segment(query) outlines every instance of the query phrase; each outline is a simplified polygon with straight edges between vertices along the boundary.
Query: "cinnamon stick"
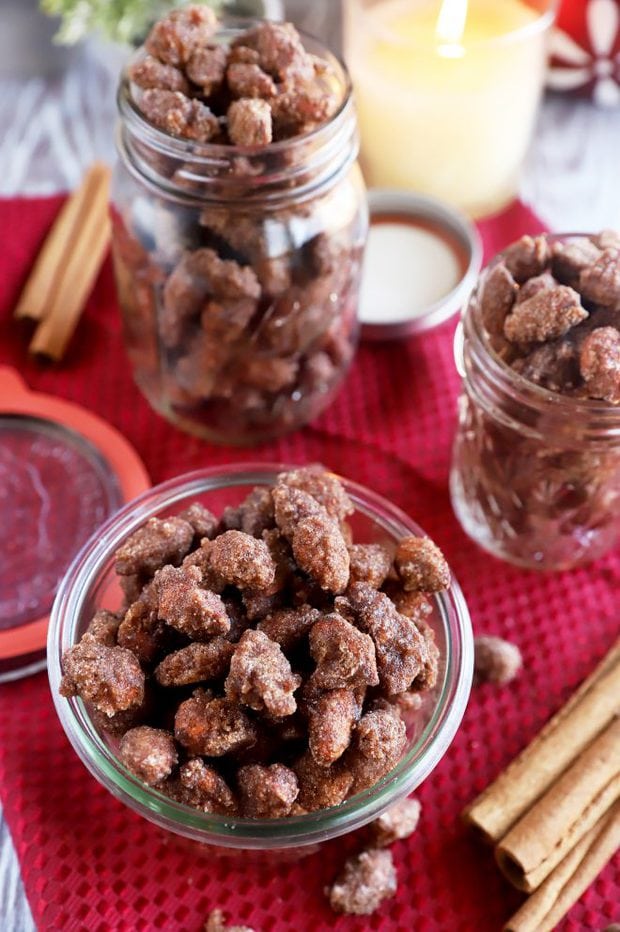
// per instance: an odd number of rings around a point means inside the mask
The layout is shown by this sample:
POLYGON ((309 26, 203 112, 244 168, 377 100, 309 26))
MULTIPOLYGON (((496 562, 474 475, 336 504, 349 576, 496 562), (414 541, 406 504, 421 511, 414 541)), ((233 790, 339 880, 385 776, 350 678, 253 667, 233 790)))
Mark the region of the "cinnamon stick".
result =
POLYGON ((14 318, 26 318, 36 321, 42 320, 50 308, 61 278, 63 270, 75 246, 86 215, 94 199, 97 188, 108 175, 108 168, 96 162, 86 173, 81 184, 66 201, 59 213, 40 251, 36 261, 24 287, 14 313, 14 318))
POLYGON ((615 719, 577 758, 552 786, 511 829, 496 848, 496 860, 503 873, 514 886, 527 892, 535 890, 565 856, 620 797, 620 719, 615 719))
POLYGON ((611 722, 620 711, 620 638, 593 673, 582 685, 568 702, 547 724, 538 735, 488 788, 467 807, 463 814, 465 821, 478 829, 485 838, 493 843, 499 841, 523 815, 549 788, 576 758, 611 722))
POLYGON ((616 803, 582 838, 541 885, 526 901, 504 927, 504 932, 550 932, 598 875, 620 846, 620 803, 616 803))
POLYGON ((80 215, 80 226, 70 254, 62 271, 58 286, 52 298, 48 314, 38 326, 29 348, 31 353, 46 356, 56 360, 60 359, 76 326, 85 302, 92 287, 109 244, 111 228, 108 213, 109 169, 103 168, 98 172, 92 196, 83 215, 80 215))

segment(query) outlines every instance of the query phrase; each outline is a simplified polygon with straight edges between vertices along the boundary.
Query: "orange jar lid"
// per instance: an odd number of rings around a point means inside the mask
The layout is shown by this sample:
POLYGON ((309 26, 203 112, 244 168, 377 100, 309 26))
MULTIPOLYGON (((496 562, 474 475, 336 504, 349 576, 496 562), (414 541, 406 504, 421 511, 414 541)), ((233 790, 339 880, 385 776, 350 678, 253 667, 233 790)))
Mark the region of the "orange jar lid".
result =
POLYGON ((45 667, 45 647, 49 614, 58 585, 74 557, 96 529, 122 505, 149 487, 150 479, 136 452, 117 430, 79 405, 48 395, 30 391, 13 368, 0 367, 0 682, 29 674, 45 667))

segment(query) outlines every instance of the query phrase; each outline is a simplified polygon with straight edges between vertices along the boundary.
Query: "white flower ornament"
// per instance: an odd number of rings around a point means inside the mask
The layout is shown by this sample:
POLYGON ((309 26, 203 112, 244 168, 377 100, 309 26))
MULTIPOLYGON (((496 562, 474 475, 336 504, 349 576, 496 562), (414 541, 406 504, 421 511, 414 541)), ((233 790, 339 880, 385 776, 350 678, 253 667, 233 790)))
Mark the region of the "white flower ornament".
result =
POLYGON ((547 79, 547 86, 554 90, 575 90, 592 85, 593 102, 603 107, 614 107, 620 105, 620 52, 614 53, 614 49, 620 36, 620 7, 617 0, 586 0, 585 20, 587 33, 582 46, 566 32, 558 27, 553 28, 550 39, 550 55, 552 60, 547 79))

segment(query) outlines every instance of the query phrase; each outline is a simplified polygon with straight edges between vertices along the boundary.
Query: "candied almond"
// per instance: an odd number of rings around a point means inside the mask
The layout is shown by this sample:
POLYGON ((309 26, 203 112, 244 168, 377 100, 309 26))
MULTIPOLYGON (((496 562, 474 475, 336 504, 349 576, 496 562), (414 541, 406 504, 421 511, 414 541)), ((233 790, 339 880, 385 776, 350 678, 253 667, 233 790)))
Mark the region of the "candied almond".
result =
POLYGON ((137 659, 130 651, 118 646, 110 647, 93 640, 86 640, 66 650, 62 659, 63 675, 60 688, 61 695, 68 697, 79 695, 81 699, 90 703, 100 712, 111 717, 116 713, 139 706, 144 698, 145 677, 137 659))
POLYGON ((155 579, 158 595, 158 616, 170 626, 194 639, 201 640, 220 634, 225 634, 231 627, 222 598, 214 592, 201 588, 202 574, 197 566, 185 566, 178 568, 167 566, 157 573, 155 579))
POLYGON ((478 300, 482 321, 487 331, 493 335, 499 335, 503 333, 504 320, 514 304, 518 288, 517 284, 503 262, 499 262, 483 274, 478 293, 478 300))
POLYGON ((313 757, 318 764, 325 767, 329 766, 339 759, 350 744, 352 729, 359 716, 359 704, 352 689, 334 689, 322 693, 310 707, 308 731, 309 748, 313 757))
POLYGON ((426 644, 414 622, 397 611, 394 605, 386 595, 373 589, 365 583, 356 583, 347 590, 347 596, 356 614, 357 622, 360 629, 370 635, 374 643, 380 684, 389 696, 407 690, 422 671, 427 660, 426 644))
POLYGON ((427 593, 433 593, 447 589, 450 585, 450 571, 447 563, 441 551, 433 541, 429 538, 410 536, 399 541, 395 557, 395 565, 400 579, 406 591, 421 591, 427 593))
POLYGON ((508 683, 516 677, 522 666, 522 658, 519 648, 512 643, 499 637, 487 635, 480 635, 475 638, 474 643, 475 650, 474 663, 474 678, 476 682, 508 683))
POLYGON ((602 251, 588 237, 580 237, 566 242, 555 242, 552 247, 552 272, 558 280, 571 285, 575 285, 582 270, 598 259, 602 251))
POLYGON ((81 642, 94 641, 105 645, 111 647, 115 646, 118 629, 123 618, 122 614, 115 613, 105 610, 99 610, 95 614, 81 638, 81 642))
POLYGON ((585 339, 581 347, 579 360, 580 370, 590 397, 603 399, 611 404, 620 404, 620 332, 613 327, 602 327, 593 330, 585 339))
POLYGON ((175 715, 175 739, 188 750, 190 754, 218 757, 247 748, 256 742, 257 735, 255 726, 237 703, 224 698, 214 698, 199 692, 181 703, 175 715))
POLYGON ((198 502, 194 502, 193 504, 179 514, 179 517, 185 520, 192 526, 195 536, 199 539, 206 538, 211 539, 215 534, 219 523, 217 518, 206 508, 198 502))
POLYGON ((551 254, 549 245, 544 235, 533 237, 525 235, 509 246, 502 254, 506 267, 516 281, 520 284, 526 280, 542 273, 550 261, 551 254))
POLYGON ((292 767, 297 776, 299 785, 299 794, 297 798, 297 803, 309 812, 338 805, 347 798, 353 782, 353 772, 342 767, 340 760, 330 767, 319 765, 314 759, 311 753, 307 750, 300 758, 296 760, 292 767))
POLYGON ((140 108, 146 118, 158 128, 172 135, 186 138, 199 142, 207 142, 219 133, 219 122, 208 106, 194 98, 189 98, 180 92, 154 88, 149 88, 140 95, 140 108))
POLYGON ((286 716, 294 713, 297 706, 293 694, 301 683, 301 677, 292 673, 289 662, 278 645, 262 632, 255 630, 246 630, 242 636, 235 649, 230 665, 230 670, 225 683, 226 694, 229 698, 260 712, 265 711, 277 716, 286 716))
POLYGON ((228 86, 235 97, 244 98, 269 98, 275 96, 277 90, 273 79, 254 62, 245 62, 233 61, 228 66, 226 74, 228 86))
POLYGON ((421 811, 421 804, 417 799, 405 798, 388 809, 370 824, 369 833, 373 846, 381 848, 408 837, 415 831, 418 825, 421 811))
POLYGON ((312 675, 313 685, 319 689, 335 689, 378 684, 379 680, 374 646, 372 638, 358 629, 335 612, 321 618, 315 623, 310 632, 310 653, 318 666, 312 675))
POLYGON ((380 709, 366 713, 355 726, 351 744, 342 761, 350 770, 354 776, 353 792, 358 792, 374 785, 396 765, 402 756, 407 741, 405 724, 395 712, 380 709))
POLYGON ((313 464, 296 468, 279 474, 277 479, 278 483, 306 492, 327 510, 331 516, 341 521, 354 512, 354 505, 341 483, 336 476, 320 464, 313 464))
POLYGON ((392 565, 392 556, 386 548, 378 544, 353 544, 348 547, 350 559, 350 583, 359 582, 366 582, 374 588, 380 588, 386 580, 392 565))
MULTIPOLYGON (((539 275, 529 279, 520 286, 516 298, 516 305, 522 302, 547 289, 558 287, 559 283, 550 272, 544 272, 539 275)), ((502 333, 503 329, 498 332, 502 333)))
POLYGON ((143 89, 155 88, 172 91, 177 91, 187 95, 189 91, 189 85, 182 71, 172 65, 168 65, 151 56, 147 56, 130 66, 128 73, 130 80, 143 89))
POLYGON ((348 583, 350 562, 348 551, 337 522, 320 503, 305 491, 280 483, 272 491, 275 508, 276 523, 291 545, 298 566, 315 579, 322 588, 335 593, 342 592, 348 583))
POLYGON ((579 278, 578 290, 585 299, 607 307, 620 308, 620 248, 606 248, 596 260, 581 271, 579 278))
POLYGON ((227 128, 230 141, 235 145, 246 147, 266 146, 272 141, 272 115, 270 105, 265 101, 258 98, 241 98, 232 102, 227 111, 227 128))
POLYGON ((575 290, 567 286, 560 286, 540 291, 532 297, 516 305, 506 319, 504 325, 504 334, 509 341, 520 343, 542 342, 560 337, 588 317, 588 312, 582 307, 580 296, 575 290))
POLYGON ((208 765, 200 758, 192 758, 182 765, 179 772, 179 780, 185 791, 184 795, 189 804, 206 812, 233 814, 237 812, 237 804, 233 794, 223 777, 212 767, 208 765))
POLYGON ((334 883, 326 891, 331 906, 334 912, 358 915, 369 915, 379 908, 383 901, 395 895, 397 888, 397 876, 391 852, 387 850, 370 849, 347 859, 342 871, 334 883))
POLYGON ((165 648, 168 641, 168 632, 165 623, 158 616, 157 600, 155 586, 151 583, 144 588, 138 599, 128 607, 117 631, 117 641, 118 645, 131 651, 140 662, 147 663, 152 663, 165 648))
POLYGON ((153 26, 145 42, 145 47, 149 53, 163 62, 174 65, 186 64, 195 50, 207 44, 217 27, 217 19, 213 9, 202 4, 191 4, 180 9, 172 10, 153 26))
POLYGON ((180 517, 171 517, 165 519, 151 518, 141 527, 128 537, 115 553, 115 571, 121 575, 130 575, 140 573, 152 575, 165 564, 178 564, 190 548, 194 535, 193 527, 180 517))
POLYGON ((257 764, 240 767, 237 777, 242 812, 244 816, 252 818, 278 818, 288 815, 298 795, 298 782, 294 771, 280 763, 276 763, 269 766, 264 766, 257 764))
POLYGON ((222 526, 228 530, 238 530, 255 537, 261 537, 263 532, 273 528, 275 519, 273 501, 270 488, 264 487, 256 487, 237 507, 229 506, 225 508, 222 517, 222 526))
POLYGON ((193 83, 201 87, 204 95, 208 96, 218 91, 222 84, 226 73, 227 59, 227 51, 225 47, 216 45, 196 48, 191 55, 186 67, 186 74, 193 83))
POLYGON ((168 687, 188 685, 224 677, 228 671, 231 657, 234 651, 234 645, 222 637, 216 637, 206 643, 195 642, 167 655, 159 664, 154 672, 155 678, 160 685, 168 687))
POLYGON ((178 761, 177 753, 172 734, 164 730, 147 726, 138 726, 126 732, 121 739, 119 747, 119 754, 120 758, 127 768, 146 784, 152 786, 162 782, 171 774, 178 761))
POLYGON ((262 632, 273 641, 279 644, 285 654, 294 649, 309 632, 320 616, 319 610, 305 604, 295 608, 281 609, 266 615, 257 626, 257 630, 262 632))
POLYGON ((267 543, 241 531, 231 530, 221 534, 211 542, 210 553, 210 567, 224 582, 238 587, 262 590, 267 589, 274 581, 276 568, 267 543))
POLYGON ((208 285, 213 294, 220 298, 247 298, 258 299, 260 295, 260 285, 253 269, 249 266, 243 266, 233 260, 222 260, 213 249, 205 247, 188 254, 186 261, 189 273, 202 277, 208 285))

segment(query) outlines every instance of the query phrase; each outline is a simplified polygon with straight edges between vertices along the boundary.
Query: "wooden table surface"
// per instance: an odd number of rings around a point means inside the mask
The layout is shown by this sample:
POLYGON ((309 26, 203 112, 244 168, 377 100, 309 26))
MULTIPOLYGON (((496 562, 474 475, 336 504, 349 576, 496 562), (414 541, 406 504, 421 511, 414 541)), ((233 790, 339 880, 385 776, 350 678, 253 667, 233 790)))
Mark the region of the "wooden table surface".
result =
MULTIPOLYGON (((5 128, 0 144, 0 197, 45 195, 75 186, 85 166, 97 158, 113 161, 114 83, 106 69, 88 58, 70 69, 65 76, 50 83, 38 78, 23 82, 0 79, 0 125, 5 128)), ((620 109, 613 111, 596 110, 587 102, 561 98, 545 99, 522 177, 521 196, 556 231, 585 231, 620 226, 620 109)), ((0 810, 0 929, 4 932, 30 932, 34 928, 7 827, 0 810)))

